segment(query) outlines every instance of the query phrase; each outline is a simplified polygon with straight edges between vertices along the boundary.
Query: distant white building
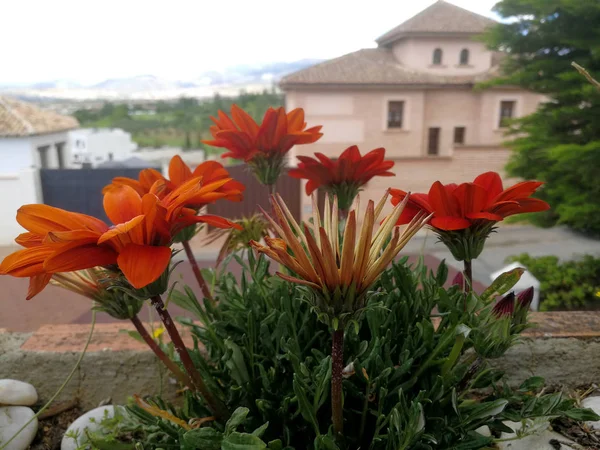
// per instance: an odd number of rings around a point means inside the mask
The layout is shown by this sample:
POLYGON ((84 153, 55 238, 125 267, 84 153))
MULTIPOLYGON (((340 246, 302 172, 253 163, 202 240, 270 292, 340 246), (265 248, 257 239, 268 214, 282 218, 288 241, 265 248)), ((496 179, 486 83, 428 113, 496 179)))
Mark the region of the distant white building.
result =
POLYGON ((72 150, 72 158, 71 165, 74 167, 80 167, 84 164, 94 167, 108 161, 121 161, 130 158, 132 154, 137 148, 137 144, 132 141, 131 134, 121 129, 114 129, 104 128, 94 129, 91 128, 87 129, 80 129, 74 130, 69 133, 69 138, 72 150))
POLYGON ((183 149, 179 147, 168 147, 167 146, 160 148, 139 148, 134 155, 154 165, 162 167, 163 173, 168 173, 168 166, 172 157, 179 155, 187 165, 194 169, 196 166, 205 161, 206 158, 204 150, 193 150, 183 151, 183 149))
POLYGON ((13 174, 25 169, 42 168, 64 168, 69 167, 70 153, 69 131, 79 127, 78 121, 72 117, 41 109, 33 105, 6 97, 0 97, 0 161, 0 173, 13 174))

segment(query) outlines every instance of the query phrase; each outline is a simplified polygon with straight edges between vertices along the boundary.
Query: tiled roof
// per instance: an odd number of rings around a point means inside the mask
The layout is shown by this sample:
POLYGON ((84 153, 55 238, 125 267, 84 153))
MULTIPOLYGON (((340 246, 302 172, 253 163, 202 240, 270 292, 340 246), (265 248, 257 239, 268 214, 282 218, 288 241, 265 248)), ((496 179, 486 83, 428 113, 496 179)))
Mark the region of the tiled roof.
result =
POLYGON ((495 76, 498 68, 494 67, 486 72, 478 74, 457 76, 446 76, 427 73, 408 68, 399 63, 393 54, 391 49, 381 48, 364 49, 330 60, 315 65, 288 75, 281 79, 280 85, 284 88, 288 86, 311 85, 411 85, 419 86, 430 85, 468 85, 487 80, 495 76))
POLYGON ((78 121, 73 117, 61 115, 55 112, 41 109, 31 104, 19 101, 6 97, 0 97, 0 137, 16 137, 50 133, 68 130, 80 127, 78 121))
POLYGON ((497 23, 493 20, 459 7, 443 0, 440 0, 406 21, 379 37, 376 41, 379 45, 385 45, 405 36, 413 34, 446 33, 475 34, 480 34, 488 27, 497 23))

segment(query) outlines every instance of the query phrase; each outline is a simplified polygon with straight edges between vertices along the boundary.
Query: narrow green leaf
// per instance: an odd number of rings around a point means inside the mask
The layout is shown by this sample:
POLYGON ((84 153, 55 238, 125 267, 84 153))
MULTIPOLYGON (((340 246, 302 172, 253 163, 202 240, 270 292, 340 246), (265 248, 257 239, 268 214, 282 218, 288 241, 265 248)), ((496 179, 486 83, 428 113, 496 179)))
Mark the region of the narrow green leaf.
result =
POLYGON ((121 330, 118 332, 122 333, 127 334, 131 337, 138 341, 143 343, 145 342, 139 333, 139 332, 131 330, 121 330))
POLYGON ((508 291, 519 281, 525 270, 522 268, 516 268, 508 272, 502 274, 480 295, 483 302, 491 301, 494 297, 505 294, 508 291))
POLYGON ((262 436, 268 427, 269 423, 270 422, 267 422, 261 426, 253 431, 251 434, 258 437, 262 437, 262 436))

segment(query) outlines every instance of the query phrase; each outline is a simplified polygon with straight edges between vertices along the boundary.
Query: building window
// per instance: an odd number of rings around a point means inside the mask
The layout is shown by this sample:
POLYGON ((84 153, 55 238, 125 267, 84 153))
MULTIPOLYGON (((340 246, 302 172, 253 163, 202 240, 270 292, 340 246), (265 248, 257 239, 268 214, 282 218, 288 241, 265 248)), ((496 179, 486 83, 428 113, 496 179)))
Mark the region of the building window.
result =
POLYGON ((441 49, 440 48, 436 48, 433 53, 433 62, 432 60, 433 65, 441 65, 442 63, 442 56, 443 54, 441 49))
POLYGON ((404 102, 405 101, 388 101, 388 116, 387 127, 390 129, 399 129, 403 128, 404 102))
POLYGON ((454 143, 457 144, 464 144, 465 142, 465 136, 466 128, 464 127, 455 127, 454 130, 454 143))
POLYGON ((460 65, 468 65, 469 63, 469 50, 465 48, 466 49, 462 49, 460 53, 459 62, 460 65))
POLYGON ((516 101, 501 101, 500 105, 499 124, 498 124, 500 128, 507 127, 508 121, 514 117, 516 101))
POLYGON ((64 156, 65 142, 60 142, 62 143, 56 143, 55 145, 57 154, 58 168, 61 169, 65 167, 65 160, 64 156))
POLYGON ((49 158, 48 154, 50 146, 46 145, 47 146, 41 146, 37 148, 37 150, 39 154, 40 162, 40 166, 43 170, 49 168, 49 158))
POLYGON ((428 135, 428 155, 438 155, 439 153, 440 127, 430 127, 428 135))

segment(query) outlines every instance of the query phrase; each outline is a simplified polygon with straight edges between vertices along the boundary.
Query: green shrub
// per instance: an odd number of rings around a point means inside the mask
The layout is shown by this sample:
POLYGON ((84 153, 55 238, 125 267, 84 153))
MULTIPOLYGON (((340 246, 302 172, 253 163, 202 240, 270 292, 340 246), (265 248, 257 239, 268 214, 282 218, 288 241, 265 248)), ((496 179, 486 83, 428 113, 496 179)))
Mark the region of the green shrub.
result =
POLYGON ((581 259, 562 262, 555 256, 532 257, 527 253, 510 257, 507 261, 517 261, 521 263, 541 282, 540 291, 540 310, 544 311, 561 310, 600 309, 600 299, 598 295, 600 291, 600 258, 596 258, 590 255, 585 255, 581 259))

